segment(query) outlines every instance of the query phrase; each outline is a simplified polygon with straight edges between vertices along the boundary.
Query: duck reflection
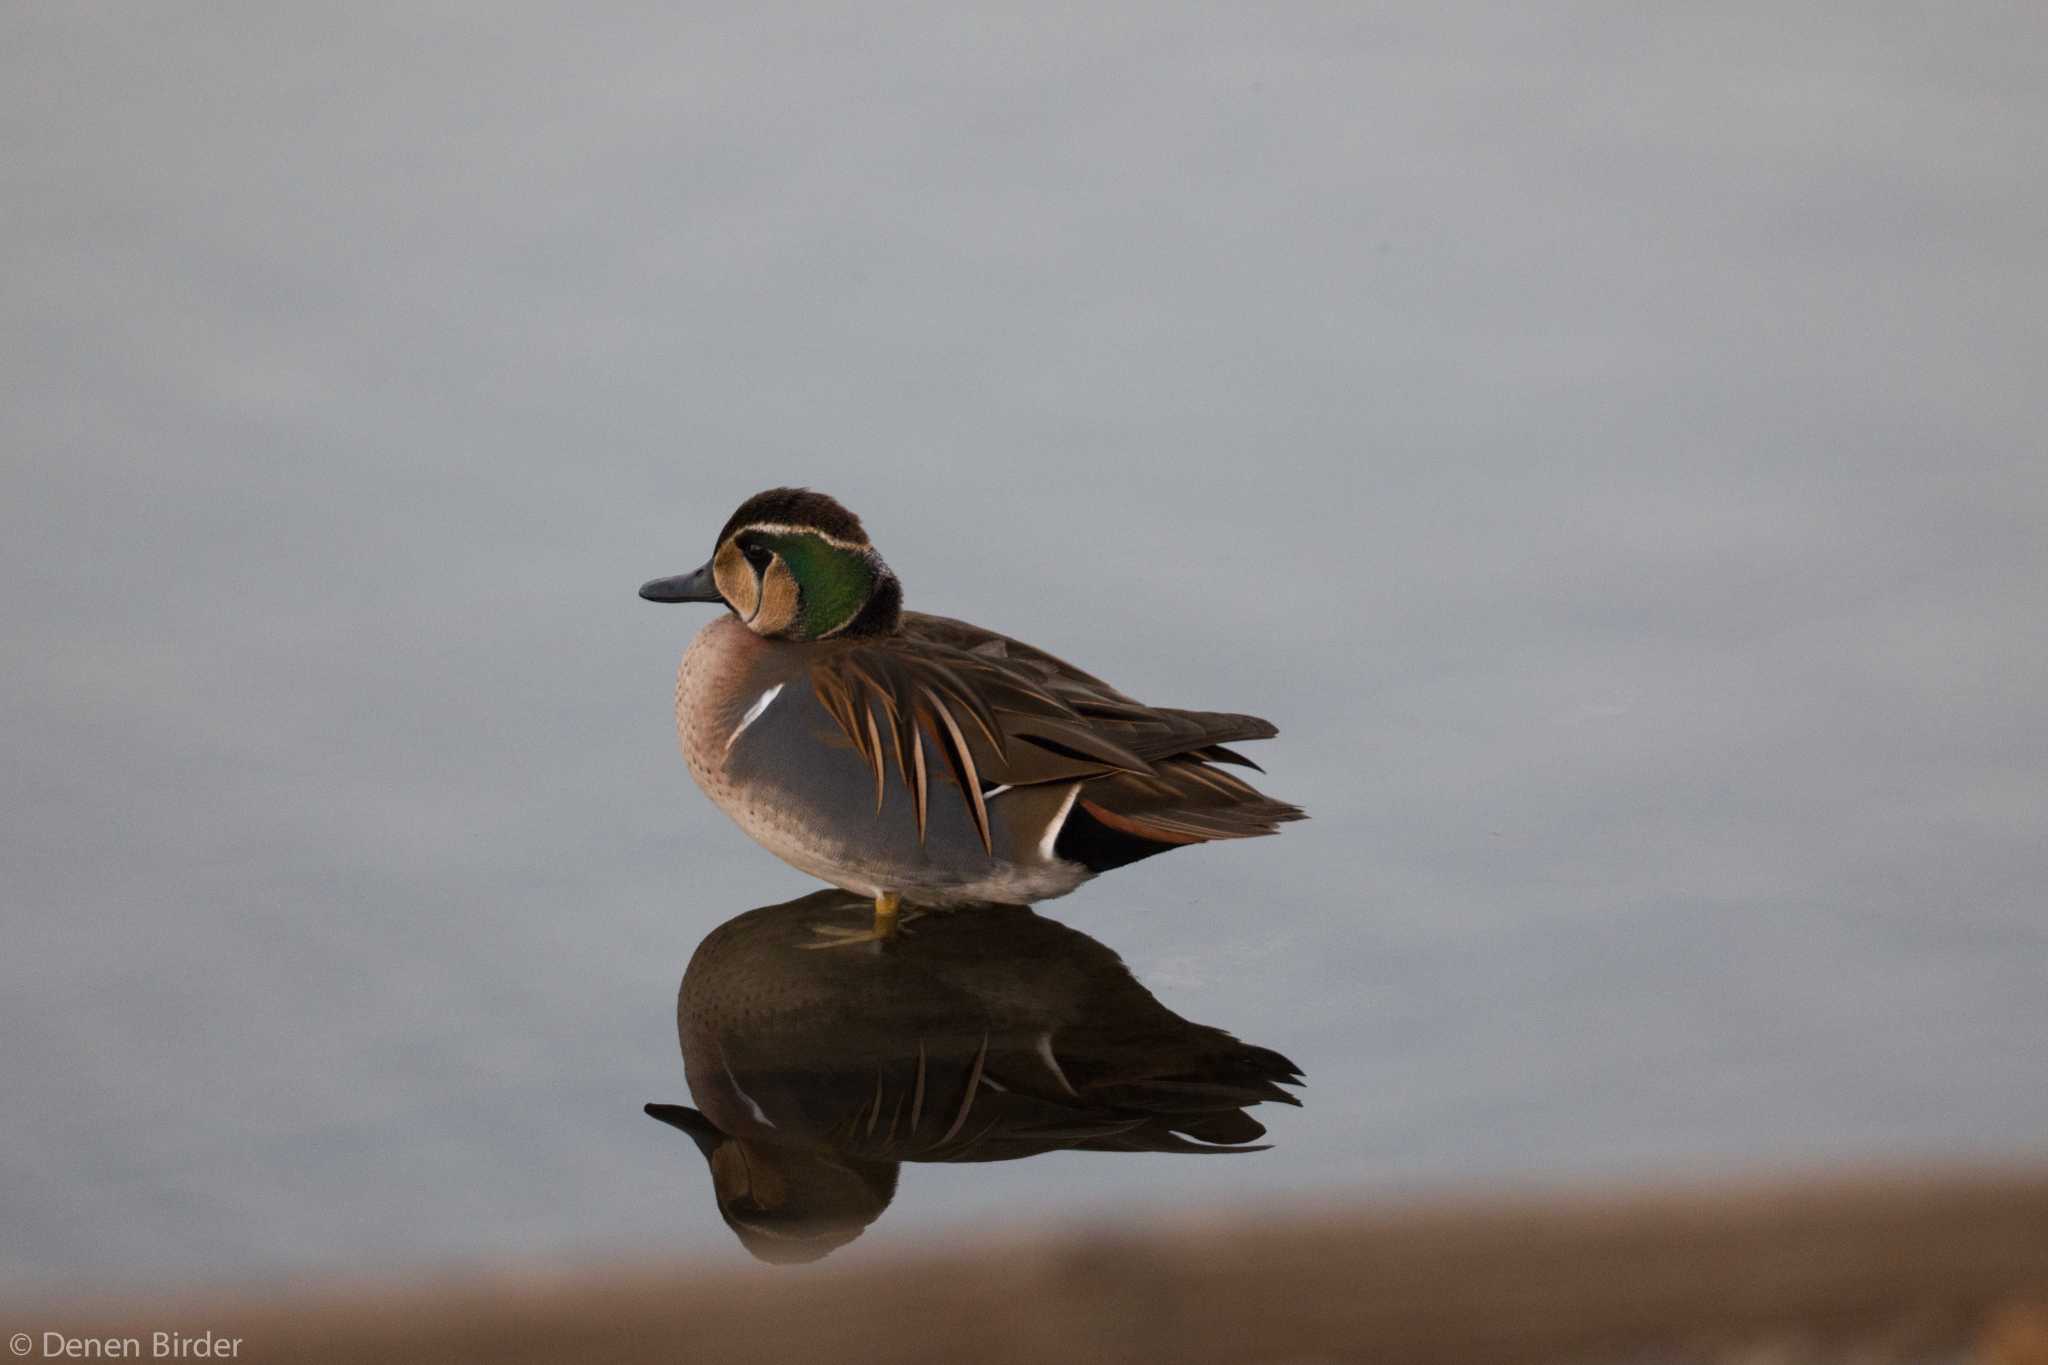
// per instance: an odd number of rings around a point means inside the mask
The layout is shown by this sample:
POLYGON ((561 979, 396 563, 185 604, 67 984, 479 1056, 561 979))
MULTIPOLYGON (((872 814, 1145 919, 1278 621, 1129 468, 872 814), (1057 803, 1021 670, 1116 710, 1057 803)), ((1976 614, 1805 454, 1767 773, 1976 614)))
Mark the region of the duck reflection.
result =
POLYGON ((690 1093, 699 1108, 649 1103, 645 1111, 690 1135, 708 1162, 720 1213, 747 1249, 764 1262, 811 1261, 854 1239, 889 1206, 901 1163, 1011 1160, 1058 1150, 1198 1153, 1245 1152, 1266 1130, 1244 1110, 1265 1101, 1299 1104, 1283 1086, 1300 1084, 1301 1071, 1283 1055, 1178 1017, 1136 981, 1113 951, 1085 934, 1021 907, 991 906, 919 915, 897 941, 815 951, 819 923, 865 924, 872 902, 834 889, 742 914, 718 927, 699 945, 682 980, 677 1023, 690 1093))

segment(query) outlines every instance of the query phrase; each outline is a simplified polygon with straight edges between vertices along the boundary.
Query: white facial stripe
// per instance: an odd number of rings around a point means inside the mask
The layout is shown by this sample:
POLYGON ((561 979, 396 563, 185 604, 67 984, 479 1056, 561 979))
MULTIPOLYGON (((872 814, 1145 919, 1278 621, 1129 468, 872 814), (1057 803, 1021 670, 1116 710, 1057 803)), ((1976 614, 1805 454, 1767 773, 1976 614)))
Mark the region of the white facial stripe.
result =
POLYGON ((728 751, 742 733, 760 716, 775 699, 785 684, 779 683, 765 691, 756 699, 744 714, 738 725, 730 735, 725 746, 728 751))
POLYGON ((856 552, 868 552, 872 546, 866 541, 855 542, 835 537, 815 527, 778 523, 751 523, 732 533, 735 537, 747 531, 761 532, 773 535, 804 535, 813 536, 835 547, 856 552))

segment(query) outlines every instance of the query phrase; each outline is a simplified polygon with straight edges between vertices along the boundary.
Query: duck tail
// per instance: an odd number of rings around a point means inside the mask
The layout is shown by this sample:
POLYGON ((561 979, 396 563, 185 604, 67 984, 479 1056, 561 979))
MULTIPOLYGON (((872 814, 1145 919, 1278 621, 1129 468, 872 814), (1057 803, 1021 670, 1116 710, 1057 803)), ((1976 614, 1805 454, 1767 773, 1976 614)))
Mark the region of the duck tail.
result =
POLYGON ((1219 764, 1234 763, 1249 766, 1248 761, 1218 745, 1155 762, 1150 773, 1112 773, 1085 783, 1055 843, 1056 856, 1079 862, 1097 874, 1187 844, 1274 834, 1281 824, 1307 818, 1302 808, 1267 796, 1219 764))

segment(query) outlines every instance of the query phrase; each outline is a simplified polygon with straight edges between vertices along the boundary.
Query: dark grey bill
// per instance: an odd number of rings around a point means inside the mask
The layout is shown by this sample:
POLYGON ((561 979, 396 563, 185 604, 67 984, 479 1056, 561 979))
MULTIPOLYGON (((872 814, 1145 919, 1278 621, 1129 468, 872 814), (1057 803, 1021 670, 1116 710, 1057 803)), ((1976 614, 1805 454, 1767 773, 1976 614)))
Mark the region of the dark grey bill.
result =
POLYGON ((669 603, 686 602, 717 602, 722 600, 714 581, 710 566, 708 564, 692 572, 672 577, 652 580, 640 586, 639 596, 650 601, 669 603))

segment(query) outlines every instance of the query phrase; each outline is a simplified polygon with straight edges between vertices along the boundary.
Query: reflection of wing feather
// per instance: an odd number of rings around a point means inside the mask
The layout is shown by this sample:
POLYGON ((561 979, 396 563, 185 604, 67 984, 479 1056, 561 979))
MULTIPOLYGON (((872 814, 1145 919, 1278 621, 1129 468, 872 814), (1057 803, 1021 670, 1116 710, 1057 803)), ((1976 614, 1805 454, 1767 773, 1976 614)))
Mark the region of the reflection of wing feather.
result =
POLYGON ((963 1088, 963 1094, 958 1110, 949 1127, 931 1146, 934 1151, 944 1149, 960 1131, 973 1107, 974 1101, 978 1097, 989 1044, 989 1035, 984 1032, 963 1088))
POLYGON ((1036 1048, 991 1056, 991 1034, 982 1031, 970 1056, 963 1040, 936 1059, 925 1039, 918 1039, 914 1062, 877 1065, 873 1092, 837 1126, 833 1142, 848 1154, 866 1160, 976 1161, 1012 1158, 1066 1148, 1118 1151, 1195 1153, 1264 1150, 1251 1145, 1266 1129, 1242 1110, 1263 1101, 1300 1104, 1281 1084, 1299 1084, 1300 1073, 1285 1057, 1208 1029, 1202 1052, 1163 1057, 1140 1075, 1115 1077, 1073 1092, 1056 1060, 1049 1068, 1036 1048), (1048 1082, 1048 1075, 1060 1078, 1059 1092, 1048 1082))
POLYGON ((1212 764, 1257 766, 1224 746, 1227 742, 1271 737, 1275 727, 1254 716, 1145 707, 1086 674, 1032 647, 947 619, 908 613, 901 632, 826 652, 811 666, 810 679, 819 702, 873 774, 879 810, 886 792, 889 757, 909 791, 921 841, 929 819, 928 741, 952 777, 985 851, 995 851, 984 792, 994 788, 1083 781, 1091 814, 1123 832, 1169 844, 1270 833, 1278 821, 1300 816, 1296 808, 1270 799, 1212 764))

